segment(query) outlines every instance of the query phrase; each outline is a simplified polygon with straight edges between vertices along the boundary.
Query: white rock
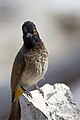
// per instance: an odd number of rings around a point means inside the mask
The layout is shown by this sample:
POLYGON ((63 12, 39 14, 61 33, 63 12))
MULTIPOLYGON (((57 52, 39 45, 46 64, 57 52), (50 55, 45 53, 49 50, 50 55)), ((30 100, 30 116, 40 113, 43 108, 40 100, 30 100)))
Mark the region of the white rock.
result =
POLYGON ((26 94, 22 94, 24 95, 20 97, 21 111, 21 120, 80 120, 80 111, 77 107, 77 106, 74 101, 73 98, 73 97, 69 88, 69 87, 62 83, 60 84, 61 83, 57 83, 53 85, 45 84, 47 85, 44 85, 41 89, 43 90, 44 94, 44 99, 42 96, 39 92, 38 90, 31 91, 32 96, 33 98, 28 97, 26 94))

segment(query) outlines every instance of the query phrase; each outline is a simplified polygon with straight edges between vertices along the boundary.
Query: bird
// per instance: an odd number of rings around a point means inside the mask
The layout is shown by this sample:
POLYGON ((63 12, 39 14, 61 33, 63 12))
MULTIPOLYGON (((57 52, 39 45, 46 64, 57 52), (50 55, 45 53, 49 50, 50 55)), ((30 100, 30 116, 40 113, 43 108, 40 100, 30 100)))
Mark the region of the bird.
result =
POLYGON ((43 42, 40 38, 39 32, 38 32, 35 24, 31 21, 28 21, 24 22, 22 26, 22 30, 23 36, 22 35, 23 40, 23 44, 16 56, 13 64, 11 75, 11 91, 12 97, 10 113, 9 118, 8 120, 20 120, 21 116, 21 109, 19 101, 19 98, 22 94, 23 93, 28 90, 28 88, 34 85, 37 86, 38 89, 41 90, 37 85, 38 81, 40 81, 44 76, 48 68, 48 51, 45 46, 43 42))

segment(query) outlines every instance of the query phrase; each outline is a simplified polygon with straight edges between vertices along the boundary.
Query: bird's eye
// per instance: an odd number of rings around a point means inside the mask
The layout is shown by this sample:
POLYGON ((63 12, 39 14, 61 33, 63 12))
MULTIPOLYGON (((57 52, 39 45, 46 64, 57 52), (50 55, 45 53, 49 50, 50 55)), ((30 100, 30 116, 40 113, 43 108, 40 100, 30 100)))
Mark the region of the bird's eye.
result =
POLYGON ((35 35, 37 34, 37 30, 34 29, 33 32, 34 36, 35 35))

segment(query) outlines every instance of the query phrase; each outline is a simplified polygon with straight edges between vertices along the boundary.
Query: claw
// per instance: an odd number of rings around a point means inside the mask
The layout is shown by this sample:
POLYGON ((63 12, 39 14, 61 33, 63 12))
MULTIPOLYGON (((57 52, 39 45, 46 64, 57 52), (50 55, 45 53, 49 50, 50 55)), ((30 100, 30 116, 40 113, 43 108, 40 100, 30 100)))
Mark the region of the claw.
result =
POLYGON ((21 86, 21 87, 26 95, 32 98, 33 98, 31 93, 29 91, 25 89, 21 86))
POLYGON ((25 90, 24 93, 28 96, 32 98, 33 98, 31 93, 27 90, 25 90))
POLYGON ((35 86, 37 90, 38 88, 38 90, 42 95, 44 99, 44 93, 36 84, 35 86))

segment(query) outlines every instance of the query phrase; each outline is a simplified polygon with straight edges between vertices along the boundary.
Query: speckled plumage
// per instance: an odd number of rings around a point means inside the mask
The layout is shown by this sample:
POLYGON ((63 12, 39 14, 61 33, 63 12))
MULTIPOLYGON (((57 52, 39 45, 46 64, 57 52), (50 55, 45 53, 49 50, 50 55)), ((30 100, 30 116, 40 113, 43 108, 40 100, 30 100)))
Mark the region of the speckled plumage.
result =
POLYGON ((11 79, 11 83, 12 99, 12 103, 11 112, 9 120, 20 120, 20 116, 19 118, 18 115, 20 112, 18 112, 18 103, 20 103, 16 101, 15 104, 13 103, 15 91, 16 86, 18 85, 22 87, 27 90, 27 88, 28 88, 33 85, 37 84, 38 81, 42 79, 47 70, 48 66, 48 53, 45 47, 43 42, 41 40, 38 33, 36 28, 34 24, 35 23, 33 23, 29 21, 27 22, 25 22, 22 27, 23 33, 23 39, 24 43, 22 47, 19 51, 15 58, 12 70, 11 79), (36 33, 34 35, 33 31, 35 28, 36 33), (16 111, 18 113, 16 114, 16 111), (14 115, 15 113, 16 115, 17 116, 14 115), (14 116, 16 117, 14 118, 13 118, 14 116), (16 107, 17 105, 17 109, 16 107))
POLYGON ((27 89, 29 87, 35 84, 40 80, 41 80, 45 73, 46 73, 48 65, 48 53, 45 47, 44 46, 43 42, 39 43, 39 46, 37 45, 36 49, 33 50, 31 49, 27 51, 27 50, 24 45, 22 47, 18 53, 15 59, 13 66, 11 78, 11 82, 12 94, 14 94, 14 91, 17 84, 18 84, 22 86, 23 86, 23 88, 27 89), (41 47, 40 45, 41 43, 41 47))

